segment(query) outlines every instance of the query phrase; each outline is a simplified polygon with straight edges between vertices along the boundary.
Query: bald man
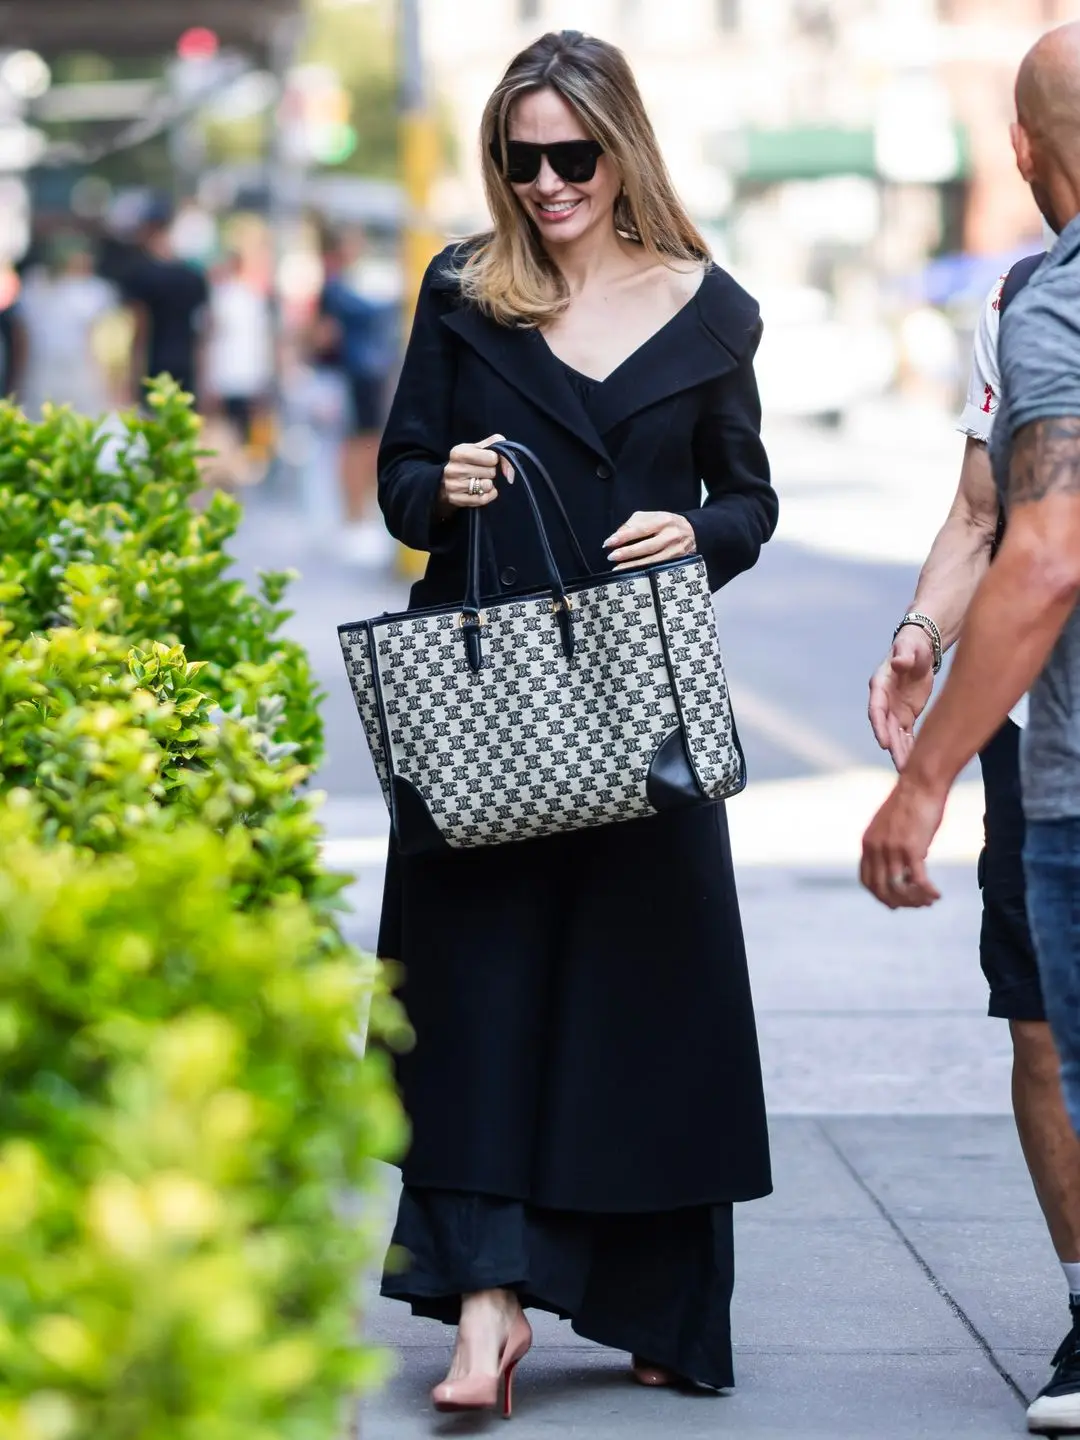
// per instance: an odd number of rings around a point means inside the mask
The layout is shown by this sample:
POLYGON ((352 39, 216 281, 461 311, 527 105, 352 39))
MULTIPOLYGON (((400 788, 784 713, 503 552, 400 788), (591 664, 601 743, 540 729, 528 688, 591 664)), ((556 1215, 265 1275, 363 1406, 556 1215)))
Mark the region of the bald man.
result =
MULTIPOLYGON (((861 880, 889 908, 926 906, 940 898, 927 873, 926 858, 954 780, 1030 688, 1030 716, 1022 747, 1027 903, 1048 1015, 1061 1062, 1062 1084, 1072 1126, 1080 1133, 1080 537, 1080 22, 1049 32, 1026 56, 1018 76, 1013 140, 1019 169, 1046 220, 1060 236, 1050 255, 1002 319, 999 348, 1003 395, 989 446, 995 484, 1009 524, 998 556, 972 600, 950 677, 921 730, 897 785, 864 836, 861 880)), ((1073 1296, 1073 1328, 1055 1359, 1056 1374, 1028 1411, 1029 1430, 1045 1435, 1080 1435, 1080 1296, 1073 1296)))

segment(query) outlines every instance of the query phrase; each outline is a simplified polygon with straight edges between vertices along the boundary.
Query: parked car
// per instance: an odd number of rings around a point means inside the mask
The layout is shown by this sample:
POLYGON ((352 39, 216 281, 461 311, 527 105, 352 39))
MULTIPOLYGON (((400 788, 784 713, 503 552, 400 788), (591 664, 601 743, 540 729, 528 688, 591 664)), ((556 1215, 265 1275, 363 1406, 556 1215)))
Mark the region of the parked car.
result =
POLYGON ((756 368, 764 410, 771 416, 820 420, 827 424, 838 424, 847 410, 856 403, 884 393, 893 381, 897 366, 896 344, 884 324, 855 325, 836 320, 830 295, 814 287, 757 288, 766 332, 757 357, 756 368))

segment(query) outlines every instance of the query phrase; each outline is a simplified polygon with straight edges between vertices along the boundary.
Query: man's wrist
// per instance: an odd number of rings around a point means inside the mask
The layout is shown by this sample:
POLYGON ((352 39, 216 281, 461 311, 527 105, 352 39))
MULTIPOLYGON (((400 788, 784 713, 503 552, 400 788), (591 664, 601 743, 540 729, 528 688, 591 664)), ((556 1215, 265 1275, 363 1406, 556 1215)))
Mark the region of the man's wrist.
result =
POLYGON ((907 789, 918 792, 925 796, 943 799, 947 797, 957 774, 947 774, 939 762, 935 762, 920 735, 897 782, 907 789))
POLYGON ((934 647, 932 638, 927 630, 920 626, 912 624, 898 626, 894 634, 894 645, 900 641, 905 639, 915 646, 926 651, 928 655, 932 660, 934 647))
POLYGON ((902 630, 909 627, 917 629, 926 636, 931 645, 933 670, 935 674, 941 669, 943 651, 941 633, 935 621, 923 612, 913 609, 905 614, 895 629, 893 637, 894 642, 902 630))

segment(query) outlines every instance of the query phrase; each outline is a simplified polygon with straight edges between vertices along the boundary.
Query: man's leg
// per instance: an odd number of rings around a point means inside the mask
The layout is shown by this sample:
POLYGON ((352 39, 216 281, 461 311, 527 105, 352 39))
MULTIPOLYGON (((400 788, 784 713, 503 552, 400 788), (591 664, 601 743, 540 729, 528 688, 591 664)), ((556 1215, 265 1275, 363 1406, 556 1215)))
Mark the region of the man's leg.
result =
POLYGON ((1049 1025, 1044 1021, 1010 1021, 1014 1051, 1012 1097, 1018 1133, 1031 1178, 1058 1257, 1064 1264, 1080 1263, 1080 1141, 1069 1119, 1062 1091, 1059 1062, 1049 1025))
POLYGON ((1030 899, 1023 862, 1025 827, 1020 793, 1019 730, 1009 721, 981 754, 987 801, 987 846, 980 866, 984 904, 980 954, 990 989, 990 1014, 1009 1020, 1014 1050, 1013 1103, 1017 1129, 1032 1181, 1068 1286, 1072 1327, 1052 1362, 1053 1376, 1028 1409, 1028 1427, 1036 1433, 1070 1433, 1074 1424, 1080 1427, 1080 1141, 1073 1129, 1064 1099, 1058 1055, 1051 1032, 1042 976, 1029 921, 1030 899))
POLYGON ((343 481, 348 525, 343 537, 345 558, 363 567, 382 567, 390 564, 394 555, 394 545, 384 525, 377 502, 377 463, 381 432, 382 386, 370 377, 354 375, 350 377, 352 431, 344 449, 343 481))
MULTIPOLYGON (((1027 908, 1038 959, 1042 991, 1059 1061, 1063 1105, 1075 1134, 1080 1131, 1080 819, 1029 825, 1024 852, 1027 887, 1027 908)), ((1028 1409, 1028 1430, 1045 1435, 1080 1434, 1080 1300, 1073 1300, 1074 1327, 1055 1358, 1056 1371, 1052 1379, 1028 1409)), ((1047 1194, 1039 1194, 1050 1225, 1054 1178, 1060 1183, 1061 1175, 1049 1180, 1047 1194)), ((1049 1159, 1052 1151, 1045 1134, 1044 1117, 1044 1158, 1049 1159)), ((1061 1236, 1067 1236, 1067 1226, 1062 1224, 1061 1236)))
POLYGON ((1059 1259, 1066 1264, 1080 1263, 1080 1141, 1074 1133, 1063 1097, 1058 1056, 1049 1025, 1043 980, 1029 921, 1029 898, 1024 868, 1025 825, 1020 790, 1019 729, 1009 720, 981 753, 987 808, 987 844, 980 866, 983 895, 983 917, 980 950, 982 966, 990 988, 990 1014, 1009 1020, 1014 1052, 1012 1095, 1017 1128, 1025 1157, 1059 1259))
POLYGON ((347 439, 344 452, 344 480, 348 522, 355 523, 379 519, 377 500, 377 460, 380 438, 377 430, 351 434, 347 439))
POLYGON ((1075 1130, 1080 1133, 1080 818, 1036 823, 1029 827, 1025 851, 1029 914, 1036 948, 1047 1013, 1059 1056, 1065 1105, 1075 1130))

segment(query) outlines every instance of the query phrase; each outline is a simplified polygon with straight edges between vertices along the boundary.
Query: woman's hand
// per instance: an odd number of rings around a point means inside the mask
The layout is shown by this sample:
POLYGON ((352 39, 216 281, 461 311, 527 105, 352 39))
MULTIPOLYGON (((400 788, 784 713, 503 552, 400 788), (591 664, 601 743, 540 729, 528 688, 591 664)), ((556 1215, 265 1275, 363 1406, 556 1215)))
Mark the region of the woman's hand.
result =
POLYGON ((438 500, 439 509, 445 515, 458 508, 481 508, 498 498, 498 491, 495 481, 499 469, 510 483, 514 478, 514 472, 508 461, 486 447, 505 438, 501 434, 495 434, 476 444, 461 444, 454 446, 444 470, 438 500))
POLYGON ((603 544, 616 571, 683 558, 697 552, 696 535, 690 522, 682 515, 669 512, 636 512, 603 544))

